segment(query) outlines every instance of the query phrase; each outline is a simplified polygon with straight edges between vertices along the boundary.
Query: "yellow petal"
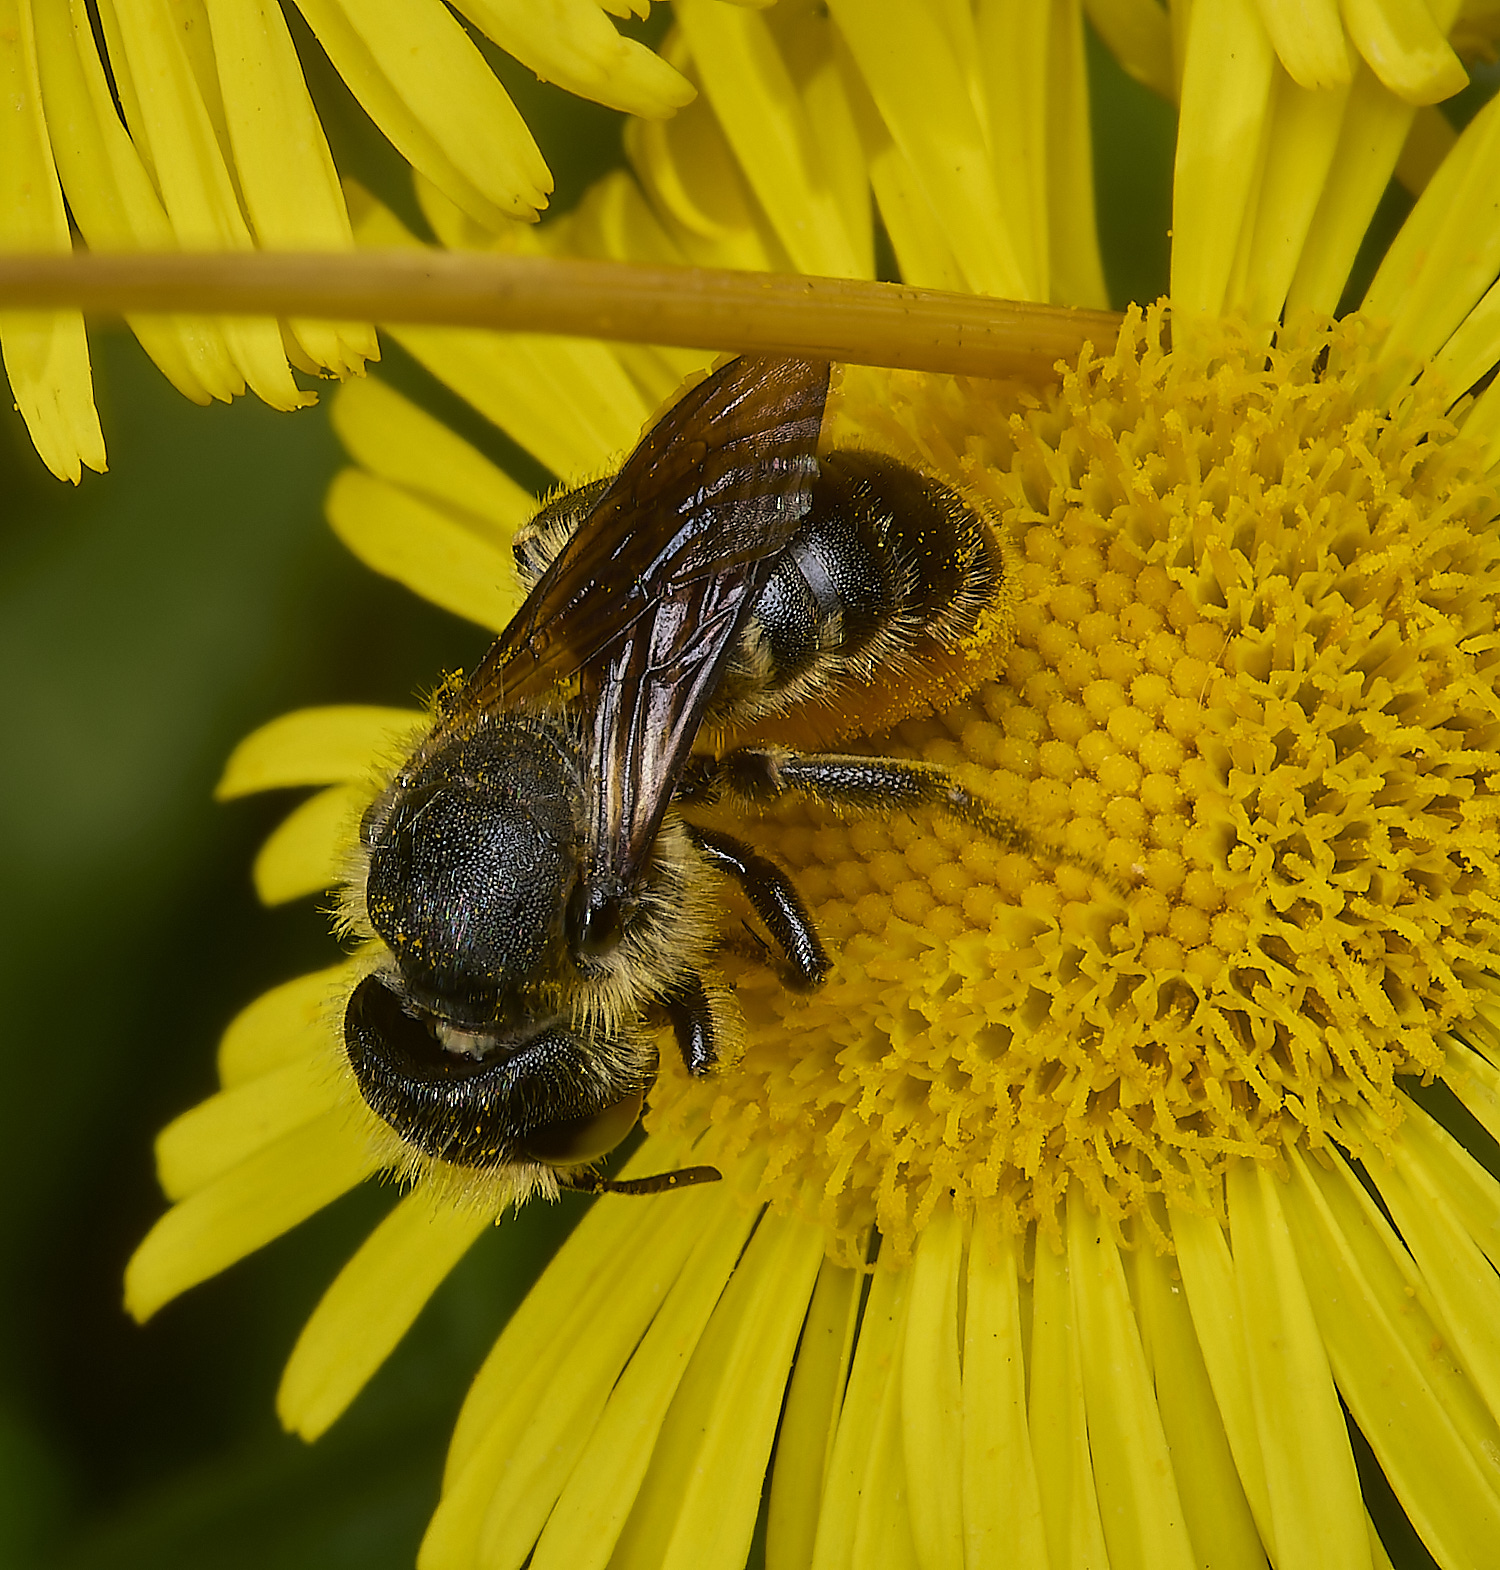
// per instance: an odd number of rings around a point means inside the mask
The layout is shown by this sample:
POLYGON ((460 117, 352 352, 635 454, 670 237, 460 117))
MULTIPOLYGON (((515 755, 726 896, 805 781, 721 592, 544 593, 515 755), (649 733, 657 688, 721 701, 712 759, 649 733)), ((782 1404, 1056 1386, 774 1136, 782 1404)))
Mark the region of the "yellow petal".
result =
MULTIPOLYGON (((250 249, 252 242, 200 82, 182 39, 188 34, 177 25, 164 0, 101 0, 101 15, 112 19, 119 49, 111 38, 112 63, 117 55, 126 62, 138 94, 138 121, 132 122, 138 144, 149 148, 152 172, 177 239, 185 248, 250 249)), ((289 373, 277 322, 227 317, 221 327, 237 371, 259 396, 273 407, 292 410, 314 400, 298 390, 289 373)))
POLYGON ((981 63, 991 146, 1002 151, 993 161, 995 183, 1007 211, 1016 259, 1026 279, 1027 298, 1046 299, 1050 290, 1050 238, 1048 172, 1048 141, 1051 5, 1033 3, 991 4, 976 17, 977 33, 971 58, 981 63))
MULTIPOLYGON (((565 222, 549 224, 540 232, 553 248, 549 254, 582 256, 616 260, 651 260, 680 264, 687 259, 646 201, 636 180, 626 170, 617 170, 595 183, 565 222)), ((649 407, 659 407, 688 376, 709 366, 714 356, 701 350, 616 343, 614 353, 649 407)))
POLYGON ((1390 94, 1367 67, 1358 68, 1345 110, 1339 141, 1286 301, 1288 314, 1304 311, 1332 313, 1338 305, 1368 227, 1395 168, 1412 123, 1413 107, 1390 94))
POLYGON ((0 312, 0 347, 11 392, 39 456, 54 475, 78 484, 83 464, 101 473, 107 468, 104 444, 93 403, 90 362, 82 315, 77 312, 62 311, 53 313, 0 312))
POLYGON ((680 246, 642 194, 641 188, 628 170, 612 170, 589 188, 573 212, 539 229, 539 236, 550 254, 590 256, 611 259, 682 263, 685 258, 680 246))
POLYGON ((1109 1564, 1089 1446, 1078 1329, 1069 1278, 1068 1255, 1056 1251, 1049 1240, 1040 1239, 1036 1248, 1034 1268, 1029 1401, 1029 1427, 1043 1520, 1051 1562, 1065 1564, 1109 1564))
POLYGON ((1372 1570, 1395 1570, 1372 1519, 1366 1514, 1367 1534, 1372 1570))
POLYGON ((977 1238, 971 1242, 967 1269, 963 1369, 963 1499, 968 1563, 978 1565, 1001 1563, 1008 1553, 1017 1570, 1046 1570, 1047 1550, 1026 1408, 1026 1369, 1015 1240, 1008 1237, 994 1240, 977 1238))
MULTIPOLYGON (((202 98, 219 147, 227 159, 232 157, 222 93, 219 83, 206 4, 208 0, 171 0, 177 39, 202 98)), ((117 9, 139 6, 139 0, 112 0, 117 9)))
POLYGON ((655 53, 637 41, 620 36, 605 19, 596 0, 459 0, 458 9, 507 52, 532 70, 540 79, 558 84, 570 92, 624 112, 652 118, 663 118, 691 101, 695 93, 690 83, 655 53))
POLYGON ((265 841, 253 864, 252 875, 258 897, 269 906, 333 888, 343 877, 343 858, 354 842, 356 823, 369 798, 368 790, 339 784, 308 799, 291 812, 265 841))
POLYGON ((972 38, 961 32, 953 36, 961 58, 970 55, 981 64, 982 93, 996 182, 1010 222, 1017 257, 1034 297, 1082 305, 1108 304, 1096 231, 1089 97, 1082 16, 1078 5, 1000 2, 979 9, 972 38))
MULTIPOLYGON (((95 8, 104 39, 104 56, 108 62, 113 88, 132 138, 137 146, 142 160, 155 183, 156 174, 149 140, 146 136, 140 101, 121 31, 114 0, 95 0, 95 8)), ((92 23, 85 12, 84 20, 93 32, 92 23)), ((77 27, 79 20, 75 9, 74 22, 77 27)))
MULTIPOLYGON (((911 1277, 909 1270, 877 1270, 872 1278, 829 1463, 812 1564, 814 1570, 841 1570, 851 1565, 861 1518, 864 1490, 872 1472, 884 1484, 890 1465, 900 1460, 899 1377, 911 1277), (882 1431, 881 1414, 887 1400, 894 1404, 882 1431)), ((912 1559, 909 1528, 885 1545, 892 1567, 899 1567, 912 1559)))
POLYGON ((677 1279, 700 1234, 699 1218, 715 1214, 722 1199, 707 1188, 647 1201, 605 1199, 592 1213, 614 1205, 615 1246, 594 1255, 592 1275, 569 1300, 550 1293, 554 1307, 549 1322, 530 1314, 520 1327, 514 1319, 479 1375, 453 1441, 443 1497, 424 1540, 419 1565, 440 1566, 477 1558, 497 1567, 522 1565, 619 1377, 677 1279), (633 1264, 626 1270, 622 1241, 633 1264))
POLYGON ((308 1218, 379 1169, 365 1131, 352 1123, 348 1112, 342 1109, 328 1113, 277 1141, 168 1211, 151 1230, 126 1268, 126 1309, 141 1321, 186 1289, 218 1273, 308 1218))
POLYGON ((221 1091, 175 1119, 158 1136, 155 1147, 159 1182, 168 1199, 179 1200, 201 1189, 282 1136, 322 1115, 338 1103, 342 1090, 333 1065, 324 1054, 300 1058, 233 1089, 221 1091))
POLYGON ((1249 1379, 1274 1520, 1278 1570, 1368 1570, 1369 1554, 1363 1503, 1348 1437, 1323 1341, 1282 1208, 1279 1181, 1263 1169, 1243 1161, 1230 1169, 1227 1186, 1236 1282, 1241 1303, 1249 1379))
MULTIPOLYGON (((1454 332, 1423 374, 1424 379, 1429 376, 1449 395, 1465 393, 1484 379, 1500 359, 1500 284, 1492 286, 1454 332)), ((1483 422, 1475 419, 1476 405, 1459 417, 1466 436, 1474 440, 1482 440, 1479 435, 1483 422)), ((1487 387, 1480 400, 1490 397, 1487 387)))
MULTIPOLYGON (((99 56, 84 0, 70 0, 70 5, 46 4, 36 16, 42 89, 58 170, 74 221, 92 250, 176 249, 176 238, 137 148, 121 124, 99 56)), ((179 391, 196 402, 226 401, 244 391, 244 381, 233 366, 219 328, 208 318, 132 316, 126 320, 148 354, 179 391)))
MULTIPOLYGON (((394 337, 426 367, 561 478, 591 477, 632 450, 653 407, 647 405, 608 347, 595 341, 517 334, 495 334, 462 329, 411 329, 396 330, 394 337)), ((350 195, 357 236, 363 246, 414 246, 416 241, 389 211, 364 194, 357 204, 350 195)))
POLYGON ((913 1534, 903 1439, 901 1381, 892 1377, 878 1396, 866 1468, 861 1485, 857 1521, 849 1559, 850 1570, 924 1570, 913 1534))
POLYGON ((374 377, 353 382, 340 389, 332 407, 332 425, 352 457, 372 473, 460 513, 491 531, 496 545, 507 551, 515 529, 536 511, 536 499, 447 426, 374 377))
POLYGON ((726 1195, 716 1214, 703 1218, 698 1243, 620 1378, 573 1469, 531 1557, 531 1570, 602 1570, 609 1562, 653 1458, 663 1426, 686 1371, 703 1343, 705 1330, 737 1265, 755 1216, 726 1195))
POLYGON ((284 249, 351 249, 353 237, 336 171, 282 14, 265 0, 205 0, 227 130, 248 213, 263 244, 284 249))
POLYGON ((1352 79, 1352 63, 1337 0, 1258 0, 1260 15, 1283 67, 1296 85, 1304 89, 1324 89, 1348 86, 1352 79))
POLYGON ((1500 1257, 1500 1183, 1419 1107, 1411 1106, 1394 1141, 1389 1165, 1379 1164, 1376 1173, 1379 1193, 1417 1264, 1426 1292, 1430 1292, 1444 1331, 1491 1413, 1500 1412, 1500 1283, 1493 1266, 1500 1257))
POLYGON ((480 333, 465 339, 435 330, 425 334, 407 333, 402 340, 416 357, 566 483, 595 477, 621 464, 656 408, 647 404, 608 345, 567 338, 534 338, 518 334, 485 342, 480 333))
POLYGON ((1343 16, 1353 42, 1384 85, 1397 96, 1414 105, 1438 103, 1462 90, 1469 83, 1466 72, 1435 22, 1425 0, 1342 0, 1343 16))
POLYGON ((1348 94, 1340 90, 1306 91, 1284 76, 1279 76, 1268 132, 1265 161, 1259 187, 1247 264, 1226 307, 1258 323, 1272 323, 1280 316, 1338 148, 1348 94))
POLYGON ((849 1564, 858 1518, 861 1491, 867 1471, 882 1395, 896 1380, 904 1331, 909 1271, 877 1270, 872 1278, 851 1367, 828 1463, 812 1563, 814 1570, 840 1570, 849 1564))
POLYGON ((1102 1523, 1110 1554, 1109 1564, 1122 1570, 1190 1570, 1201 1561, 1189 1540, 1171 1460, 1118 1249, 1106 1223, 1092 1213, 1075 1190, 1067 1205, 1068 1266, 1076 1317, 1090 1449, 1102 1523))
POLYGON ((841 51, 839 58, 850 104, 861 139, 871 187, 900 269, 902 280, 909 285, 960 291, 966 288, 962 267, 939 227, 933 206, 904 152, 898 147, 847 51, 841 51))
POLYGON ((523 599, 513 558, 463 521, 396 486, 358 470, 346 469, 336 477, 325 504, 330 525, 346 546, 369 567, 408 586, 424 598, 498 633, 509 621, 523 599))
POLYGON ((1277 1563, 1275 1527, 1257 1417, 1242 1305, 1235 1277, 1235 1264, 1219 1223, 1196 1209, 1170 1207, 1171 1228, 1191 1320, 1236 1471, 1259 1536, 1272 1562, 1277 1563))
POLYGON ((616 464, 633 448, 652 409, 646 405, 616 358, 604 344, 572 339, 489 335, 452 330, 412 328, 394 334, 413 356, 562 480, 591 477, 616 464))
POLYGON ((405 1196, 348 1261, 323 1296, 302 1331, 287 1363, 277 1396, 277 1412, 284 1427, 310 1441, 320 1436, 344 1411, 398 1344, 435 1291, 494 1218, 482 1211, 435 1201, 429 1190, 420 1189, 405 1196))
POLYGON ((1266 1556, 1238 1473, 1181 1280, 1174 1278, 1173 1259, 1160 1257, 1149 1245, 1134 1250, 1131 1261, 1142 1336, 1150 1363, 1151 1377, 1190 1538, 1199 1562, 1230 1570, 1265 1570, 1266 1556))
MULTIPOLYGON (((1500 1269, 1500 1181, 1458 1140, 1421 1109, 1411 1109, 1404 1120, 1396 1143, 1398 1173, 1414 1192, 1441 1196, 1442 1206, 1434 1206, 1432 1221, 1446 1225, 1450 1214, 1492 1265, 1500 1269)), ((1490 1395, 1490 1408, 1500 1414, 1500 1379, 1487 1372, 1482 1381, 1490 1395)), ((1500 1315, 1490 1315, 1486 1327, 1486 1336, 1500 1336, 1500 1315)), ((1485 1279, 1486 1291, 1494 1291, 1500 1282, 1485 1279)), ((1493 1354, 1486 1352, 1482 1359, 1487 1370, 1491 1366, 1493 1354)), ((1452 1262, 1463 1263, 1455 1251, 1452 1262)))
POLYGON ((1284 1203, 1298 1259, 1341 1392, 1398 1499, 1438 1563, 1484 1565, 1500 1537, 1499 1432, 1412 1292, 1411 1272, 1396 1265, 1399 1245, 1365 1191, 1344 1163, 1314 1171, 1300 1151, 1287 1151, 1293 1175, 1284 1203))
MULTIPOLYGON (((240 191, 258 239, 267 248, 319 250, 352 249, 352 232, 335 168, 280 7, 272 0, 208 0, 206 6, 228 134, 240 191)), ((315 364, 343 377, 379 355, 372 326, 298 321, 289 324, 301 347, 315 364)))
MULTIPOLYGON (((516 1398, 516 1371, 523 1368, 538 1390, 569 1349, 557 1333, 588 1312, 602 1312, 614 1288, 614 1272, 641 1253, 660 1228, 671 1223, 672 1212, 650 1204, 625 1202, 592 1204, 512 1315, 469 1389, 451 1440, 444 1477, 445 1492, 468 1470, 497 1423, 504 1425, 526 1419, 528 1407, 516 1398)), ((685 1153, 673 1144, 648 1137, 621 1173, 629 1177, 670 1169, 683 1161, 685 1153)))
POLYGON ((1250 225, 1263 142, 1271 105, 1275 54, 1251 0, 1196 0, 1191 13, 1174 176, 1171 293, 1175 311, 1218 316, 1222 312, 1236 258, 1250 225))
POLYGON ((822 1494, 853 1351, 862 1284, 859 1272, 823 1261, 799 1349, 776 1448, 769 1503, 766 1542, 766 1570, 789 1570, 810 1563, 816 1535, 822 1494))
POLYGON ((532 220, 552 189, 552 178, 521 116, 459 23, 439 0, 297 0, 298 6, 344 81, 395 147, 466 212, 489 230, 502 229, 508 219, 532 220))
POLYGON ((822 1237, 816 1226, 767 1213, 763 1217, 713 1313, 668 1412, 638 1498, 610 1563, 617 1570, 740 1570, 749 1551, 770 1451, 794 1352, 822 1255, 822 1237))
POLYGON ((962 1434, 963 1403, 959 1339, 959 1291, 964 1239, 962 1225, 949 1209, 936 1212, 921 1233, 912 1266, 907 1328, 901 1371, 901 1396, 905 1473, 910 1496, 911 1531, 923 1570, 963 1570, 964 1550, 962 1434))
POLYGON ((869 181, 861 140, 846 84, 845 52, 835 27, 814 8, 799 13, 792 9, 779 9, 770 13, 783 57, 794 67, 808 129, 851 251, 865 269, 862 276, 874 276, 874 230, 869 181))
POLYGON ((1171 30, 1167 12, 1156 0, 1083 0, 1086 15, 1104 43, 1125 71, 1148 88, 1169 99, 1176 96, 1176 80, 1173 67, 1171 30))
MULTIPOLYGON (((106 468, 104 444, 93 402, 88 350, 81 314, 75 311, 43 313, 0 312, 0 340, 11 391, 42 461, 56 476, 79 482, 82 464, 101 472, 106 468)), ((68 251, 72 244, 43 111, 31 0, 0 0, 0 249, 68 251)))
POLYGON ((625 144, 633 166, 659 212, 674 226, 674 236, 684 259, 694 264, 737 267, 744 270, 791 269, 778 240, 753 195, 710 104, 701 97, 668 122, 632 122, 626 126, 625 144))
POLYGON ((680 0, 674 9, 718 120, 744 174, 796 269, 818 275, 869 277, 872 273, 873 252, 858 253, 843 222, 841 205, 826 171, 795 85, 764 16, 709 0, 680 0))
POLYGON ((1005 213, 991 174, 990 153, 959 62, 935 12, 892 0, 832 0, 830 8, 893 138, 914 171, 971 290, 1012 298, 1027 298, 1025 281, 1005 213))
MULTIPOLYGON (((1444 1080, 1454 1091, 1464 1105, 1496 1139, 1500 1141, 1500 1069, 1473 1044, 1450 1038, 1446 1045, 1444 1080)), ((1487 1043, 1488 1051, 1495 1052, 1494 1040, 1492 1036, 1487 1043)), ((1488 1024, 1492 1032, 1495 1025, 1482 1017, 1478 1024, 1488 1024)))
MULTIPOLYGON (((439 244, 450 250, 486 250, 496 245, 496 236, 472 218, 419 170, 412 169, 412 184, 421 211, 439 244)), ((534 254, 534 247, 525 242, 535 240, 536 231, 531 227, 512 225, 519 238, 514 248, 522 254, 534 254)), ((508 232, 502 237, 509 250, 513 237, 508 232)))
POLYGON ((415 710, 356 705, 305 708, 276 718, 244 738, 233 750, 215 790, 216 799, 227 800, 269 789, 363 781, 377 764, 409 754, 417 732, 428 724, 427 716, 415 710))
POLYGON ((1054 303, 1105 308, 1109 303, 1097 230, 1089 88, 1082 17, 1075 4, 1053 4, 1048 53, 1046 156, 1049 226, 1048 298, 1054 303))
POLYGON ((257 998, 234 1018, 224 1032, 218 1048, 217 1063, 220 1083, 227 1090, 300 1060, 327 1054, 331 1043, 337 1042, 342 1001, 351 990, 357 970, 347 962, 283 983, 257 998))
POLYGON ((1402 150, 1395 172, 1396 177, 1412 196, 1419 196, 1456 145, 1458 133, 1443 113, 1434 107, 1425 106, 1417 110, 1402 150))
POLYGON ((1420 363, 1436 353, 1482 297, 1500 270, 1500 101, 1491 101, 1471 120, 1452 153, 1432 179, 1391 245, 1362 303, 1367 312, 1392 324, 1380 357, 1387 374, 1381 387, 1388 396, 1420 363))

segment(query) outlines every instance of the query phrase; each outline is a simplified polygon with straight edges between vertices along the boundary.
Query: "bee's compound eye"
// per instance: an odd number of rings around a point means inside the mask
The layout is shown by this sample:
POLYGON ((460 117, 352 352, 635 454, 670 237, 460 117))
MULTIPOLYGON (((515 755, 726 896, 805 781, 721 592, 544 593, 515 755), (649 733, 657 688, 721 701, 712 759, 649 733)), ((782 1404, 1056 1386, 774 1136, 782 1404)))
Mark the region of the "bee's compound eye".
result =
POLYGON ((558 1166, 583 1165, 599 1160, 621 1143, 640 1117, 644 1099, 643 1093, 637 1091, 591 1115, 544 1124, 528 1131, 522 1143, 526 1154, 541 1162, 558 1166))
POLYGON ((639 1116, 644 1092, 640 1085, 611 1083, 601 1077, 598 1055, 566 1027, 554 1023, 506 1034, 456 1030, 409 1008, 379 976, 369 976, 356 987, 345 1012, 345 1049, 362 1095, 370 1109, 412 1146, 437 1159, 466 1167, 498 1167, 526 1159, 562 1165, 590 1163, 623 1140, 639 1116))

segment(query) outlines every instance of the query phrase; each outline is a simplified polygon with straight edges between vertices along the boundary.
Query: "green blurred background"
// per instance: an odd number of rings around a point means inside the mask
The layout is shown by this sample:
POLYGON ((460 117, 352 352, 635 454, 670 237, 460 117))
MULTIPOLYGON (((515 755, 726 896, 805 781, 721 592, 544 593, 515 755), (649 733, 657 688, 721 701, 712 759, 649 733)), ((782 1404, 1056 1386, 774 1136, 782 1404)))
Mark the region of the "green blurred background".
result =
MULTIPOLYGON (((282 1363, 327 1282, 391 1201, 390 1190, 364 1189, 137 1328, 122 1312, 120 1279, 126 1257, 163 1208, 150 1162, 154 1131, 214 1088, 213 1044, 232 1013, 271 984, 331 961, 327 922, 314 901, 268 913, 255 903, 247 870, 258 843, 296 798, 284 793, 217 808, 210 794, 226 753, 243 733, 288 708, 327 702, 402 703, 483 651, 483 636, 365 570, 338 547, 321 519, 321 498, 341 459, 322 406, 286 417, 248 400, 201 410, 178 398, 124 333, 96 332, 92 347, 111 472, 69 488, 44 473, 13 410, 0 411, 0 661, 6 765, 0 771, 5 879, 0 945, 5 1021, 0 1038, 0 1260, 0 1570, 45 1566, 217 1570, 409 1566, 437 1493, 443 1448, 467 1383, 511 1308, 577 1211, 537 1206, 481 1241, 349 1414, 314 1448, 281 1434, 271 1406, 282 1363)), ((1100 215, 1116 305, 1165 290, 1173 113, 1093 50, 1100 215)), ((557 211, 620 156, 618 117, 541 87, 508 62, 497 61, 558 177, 557 211)), ((305 56, 340 165, 420 223, 403 171, 304 36, 305 56)), ((385 370, 533 485, 546 478, 389 347, 385 370)), ((1406 199, 1393 194, 1382 227, 1400 220, 1406 199)))
MULTIPOLYGON (((163 1209, 150 1154, 156 1129, 215 1089, 214 1044, 230 1016, 270 985, 330 962, 336 956, 318 900, 266 912, 248 881, 255 848, 300 794, 284 792, 217 807, 211 793, 228 751, 249 729, 290 708, 327 702, 409 703, 447 668, 474 665, 487 636, 367 571, 339 547, 321 518, 322 498, 342 459, 323 404, 281 416, 249 399, 199 410, 174 393, 125 332, 95 331, 90 341, 111 470, 72 489, 44 472, 13 409, 0 410, 0 726, 8 742, 0 789, 6 898, 0 904, 0 1107, 7 1127, 0 1143, 0 1570, 46 1566, 218 1570, 234 1567, 409 1567, 436 1496, 445 1442, 469 1378, 579 1208, 540 1206, 484 1238, 435 1298, 407 1343, 325 1441, 311 1448, 279 1431, 272 1404, 281 1366, 322 1290, 395 1196, 373 1184, 137 1327, 122 1312, 121 1272, 133 1248, 163 1209)), ((572 206, 588 181, 621 158, 618 116, 542 87, 503 57, 492 55, 557 174, 556 209, 572 206)), ((298 42, 341 169, 363 180, 422 232, 407 173, 302 32, 298 42)), ((535 488, 549 478, 388 343, 383 371, 535 488)))
MULTIPOLYGON (((444 1426, 514 1293, 503 1248, 482 1248, 428 1315, 414 1345, 328 1446, 309 1450, 278 1432, 270 1405, 280 1364, 330 1275, 390 1201, 389 1191, 362 1191, 138 1329, 120 1308, 122 1264, 162 1207, 150 1167, 153 1130, 214 1088, 213 1043, 230 1014, 268 985, 330 960, 326 923, 311 900, 275 913, 257 907, 246 872, 257 842, 291 803, 286 793, 218 809, 209 798, 223 757, 238 735, 281 710, 311 701, 403 701, 444 664, 470 661, 482 638, 364 571, 340 550, 320 520, 320 497, 340 459, 322 411, 280 417, 251 402, 199 411, 178 398, 125 336, 99 336, 95 352, 112 472, 73 491, 43 475, 11 414, 0 459, 0 650, 4 671, 6 894, 0 913, 4 998, 0 1238, 6 1286, 0 1304, 0 1567, 62 1562, 106 1566, 407 1564, 432 1498, 444 1426)), ((559 1219, 543 1208, 491 1242, 545 1244, 559 1219)))

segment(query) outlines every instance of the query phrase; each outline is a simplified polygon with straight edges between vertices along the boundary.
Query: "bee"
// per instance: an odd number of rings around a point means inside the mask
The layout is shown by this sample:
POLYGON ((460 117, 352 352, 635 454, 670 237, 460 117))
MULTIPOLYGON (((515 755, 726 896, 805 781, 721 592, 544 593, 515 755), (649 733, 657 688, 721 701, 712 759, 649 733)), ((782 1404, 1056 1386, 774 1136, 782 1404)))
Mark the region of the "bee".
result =
POLYGON ((936 807, 1009 844, 1022 833, 938 768, 918 762, 747 745, 704 751, 703 738, 731 736, 851 680, 898 668, 923 642, 940 647, 965 637, 998 591, 1002 570, 994 539, 975 510, 950 488, 882 454, 817 450, 831 374, 827 362, 746 357, 729 362, 680 398, 615 473, 547 503, 514 542, 528 596, 472 675, 440 691, 435 726, 366 812, 348 903, 353 924, 378 940, 377 967, 355 986, 344 1016, 345 1049, 364 1100, 410 1147, 445 1164, 505 1172, 518 1189, 651 1192, 719 1177, 710 1167, 610 1183, 592 1170, 633 1128, 657 1071, 656 1032, 668 1025, 689 1074, 708 1074, 720 1056, 722 989, 705 979, 720 941, 724 877, 742 889, 790 986, 816 988, 832 963, 793 881, 776 863, 736 836, 691 822, 692 807, 724 802, 750 814, 791 793, 857 812, 936 807))

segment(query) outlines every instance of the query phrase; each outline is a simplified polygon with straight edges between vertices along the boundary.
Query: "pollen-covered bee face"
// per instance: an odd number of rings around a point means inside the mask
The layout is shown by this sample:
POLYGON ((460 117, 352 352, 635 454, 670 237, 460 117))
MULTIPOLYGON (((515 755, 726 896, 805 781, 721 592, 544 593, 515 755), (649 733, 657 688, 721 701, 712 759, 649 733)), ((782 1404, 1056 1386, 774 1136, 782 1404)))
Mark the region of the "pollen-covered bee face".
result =
POLYGON ((539 994, 567 975, 566 910, 580 873, 580 794, 576 767, 557 737, 539 725, 510 716, 483 722, 401 777, 367 819, 364 832, 368 859, 364 899, 371 926, 392 952, 401 992, 409 1003, 461 1029, 478 1030, 535 1013, 539 994))

